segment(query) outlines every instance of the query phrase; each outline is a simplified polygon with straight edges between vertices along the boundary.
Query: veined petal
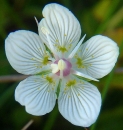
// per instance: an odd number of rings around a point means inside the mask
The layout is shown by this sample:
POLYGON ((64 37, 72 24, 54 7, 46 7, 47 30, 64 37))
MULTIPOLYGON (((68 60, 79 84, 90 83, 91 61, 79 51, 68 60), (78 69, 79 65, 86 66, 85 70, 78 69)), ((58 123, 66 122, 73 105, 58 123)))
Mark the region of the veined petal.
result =
POLYGON ((100 111, 101 103, 101 97, 100 93, 97 88, 93 85, 87 82, 76 78, 77 77, 73 77, 69 80, 64 79, 64 81, 62 81, 61 85, 64 86, 61 90, 59 96, 58 101, 58 105, 60 113, 62 114, 64 118, 71 122, 73 124, 79 126, 88 127, 93 124, 96 120, 100 111))
POLYGON ((53 45, 56 50, 56 51, 60 58, 61 57, 64 55, 64 56, 68 56, 73 49, 75 47, 79 40, 81 34, 81 30, 80 25, 78 21, 74 15, 66 8, 58 4, 54 4, 49 4, 45 6, 42 13, 43 13, 44 18, 40 21, 38 29, 39 30, 39 34, 44 43, 50 48, 46 34, 42 32, 42 28, 46 28, 44 29, 47 30, 48 35, 52 45, 53 45))
POLYGON ((80 72, 90 76, 94 78, 101 78, 108 74, 111 71, 115 64, 117 60, 117 58, 119 54, 119 49, 116 43, 107 37, 99 35, 96 35, 91 38, 81 46, 77 53, 72 62, 73 64, 74 69, 75 69, 80 72))
POLYGON ((56 92, 55 94, 58 84, 58 80, 54 80, 51 76, 40 77, 42 76, 31 76, 26 79, 20 82, 15 91, 15 98, 20 104, 25 106, 27 112, 33 115, 43 115, 50 112, 54 108, 56 100, 56 92))
POLYGON ((20 73, 25 74, 35 74, 41 72, 43 70, 48 68, 50 66, 46 65, 48 64, 48 59, 50 56, 48 52, 47 53, 45 47, 40 39, 40 38, 37 34, 30 31, 21 30, 9 34, 5 41, 5 47, 6 55, 8 59, 8 60, 13 68, 20 73))

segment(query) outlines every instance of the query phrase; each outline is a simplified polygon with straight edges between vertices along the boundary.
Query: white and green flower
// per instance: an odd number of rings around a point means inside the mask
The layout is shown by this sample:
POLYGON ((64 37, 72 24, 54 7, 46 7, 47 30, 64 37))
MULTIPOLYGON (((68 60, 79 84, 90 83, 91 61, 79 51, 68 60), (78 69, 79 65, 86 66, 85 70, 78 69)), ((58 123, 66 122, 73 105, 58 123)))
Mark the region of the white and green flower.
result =
POLYGON ((58 106, 59 110, 63 117, 69 121, 73 124, 79 126, 87 127, 94 123, 96 120, 100 111, 101 103, 101 97, 100 93, 97 88, 93 85, 86 81, 91 80, 98 81, 98 79, 103 77, 109 73, 112 69, 116 63, 119 52, 119 50, 116 43, 107 37, 99 35, 94 36, 87 41, 83 45, 82 43, 85 36, 79 41, 81 33, 81 29, 80 25, 78 21, 72 13, 66 8, 60 5, 56 4, 49 4, 44 7, 43 12, 44 18, 38 23, 37 21, 38 27, 39 35, 33 32, 29 31, 22 30, 14 32, 9 34, 5 41, 5 47, 6 55, 11 65, 14 69, 20 73, 31 76, 24 80, 20 82, 15 91, 15 98, 20 104, 25 106, 28 113, 39 116, 48 113, 53 110, 57 98, 58 100, 58 106))

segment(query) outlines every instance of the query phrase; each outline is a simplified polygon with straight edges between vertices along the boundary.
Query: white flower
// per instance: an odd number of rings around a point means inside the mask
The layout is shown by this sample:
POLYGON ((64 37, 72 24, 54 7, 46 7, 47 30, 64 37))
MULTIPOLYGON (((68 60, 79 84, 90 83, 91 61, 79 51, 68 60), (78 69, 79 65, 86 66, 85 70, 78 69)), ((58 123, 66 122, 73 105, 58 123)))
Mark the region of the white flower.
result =
POLYGON ((69 121, 73 124, 79 126, 87 127, 94 123, 98 116, 100 110, 101 104, 101 97, 100 93, 97 88, 83 79, 99 81, 97 79, 101 78, 108 74, 112 69, 116 63, 119 52, 119 50, 116 43, 110 39, 104 36, 98 35, 94 36, 87 41, 83 45, 82 43, 85 36, 79 41, 81 33, 80 25, 78 21, 72 13, 66 8, 60 5, 56 4, 49 4, 44 7, 43 12, 44 17, 38 24, 39 35, 30 31, 23 30, 14 32, 9 34, 5 41, 5 47, 6 55, 11 65, 14 69, 20 73, 28 75, 33 75, 20 82, 15 91, 15 98, 20 104, 25 106, 27 112, 33 115, 43 115, 50 112, 54 108, 57 97, 58 99, 58 106, 59 110, 63 117, 69 121))

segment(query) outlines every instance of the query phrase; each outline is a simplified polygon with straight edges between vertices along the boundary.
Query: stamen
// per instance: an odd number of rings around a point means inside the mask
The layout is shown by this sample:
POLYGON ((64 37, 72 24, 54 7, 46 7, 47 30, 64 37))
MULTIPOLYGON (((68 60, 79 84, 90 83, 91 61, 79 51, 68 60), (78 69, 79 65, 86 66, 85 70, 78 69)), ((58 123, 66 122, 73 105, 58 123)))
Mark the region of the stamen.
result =
POLYGON ((47 28, 43 27, 41 27, 41 31, 46 35, 50 33, 49 32, 47 28))
POLYGON ((36 22, 36 23, 38 27, 38 21, 36 17, 34 15, 34 18, 36 22))
POLYGON ((64 70, 66 68, 66 64, 65 64, 64 60, 60 59, 58 63, 58 66, 59 70, 64 70))
POLYGON ((53 45, 50 40, 49 35, 49 30, 45 27, 41 27, 41 31, 46 35, 48 43, 50 47, 51 51, 54 55, 55 58, 58 59, 58 56, 55 54, 57 54, 53 46, 53 45))
POLYGON ((83 41, 86 35, 86 33, 82 38, 74 49, 68 57, 69 59, 73 58, 73 57, 79 48, 83 41))
POLYGON ((63 70, 60 70, 60 77, 62 80, 63 76, 63 70))
POLYGON ((60 71, 60 78, 63 78, 63 71, 66 67, 66 65, 64 61, 65 60, 60 59, 58 63, 58 67, 60 71))
POLYGON ((53 73, 57 73, 59 70, 58 65, 56 64, 51 64, 52 72, 53 73))
POLYGON ((92 76, 89 76, 80 72, 73 70, 72 69, 72 73, 76 75, 80 76, 84 78, 86 78, 90 80, 96 81, 100 81, 96 79, 91 77, 92 76))
POLYGON ((51 63, 52 73, 53 73, 60 77, 61 78, 62 78, 69 75, 71 72, 72 64, 68 61, 65 59, 59 59, 61 60, 57 60, 53 63, 51 63))

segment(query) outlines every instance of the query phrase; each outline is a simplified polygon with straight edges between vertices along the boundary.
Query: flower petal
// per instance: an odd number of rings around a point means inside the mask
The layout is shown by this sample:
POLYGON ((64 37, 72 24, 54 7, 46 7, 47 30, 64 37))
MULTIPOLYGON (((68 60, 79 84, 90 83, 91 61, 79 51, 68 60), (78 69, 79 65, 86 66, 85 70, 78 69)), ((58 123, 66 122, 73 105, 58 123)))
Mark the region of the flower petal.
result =
POLYGON ((119 49, 116 43, 107 37, 99 35, 96 35, 89 39, 88 41, 83 44, 82 45, 75 57, 73 61, 71 62, 75 65, 73 65, 76 70, 81 72, 82 73, 86 73, 84 74, 89 75, 94 78, 101 78, 108 74, 111 71, 115 64, 117 60, 117 58, 119 54, 119 49))
POLYGON ((46 51, 45 47, 40 39, 40 38, 37 34, 30 31, 20 30, 22 31, 17 31, 9 34, 5 41, 5 47, 6 55, 11 65, 14 69, 20 73, 25 74, 35 74, 40 72, 45 69, 47 69, 48 66, 47 66, 49 54, 46 51))
POLYGON ((56 100, 56 92, 55 94, 58 84, 58 80, 53 80, 53 78, 49 76, 44 77, 38 76, 31 76, 26 79, 20 82, 15 91, 15 98, 20 104, 25 106, 27 112, 33 115, 43 115, 50 112, 54 108, 56 100))
POLYGON ((60 113, 62 114, 64 118, 71 122, 73 124, 79 126, 88 127, 95 122, 97 118, 100 111, 101 103, 101 97, 100 93, 96 87, 91 84, 87 82, 76 78, 77 77, 73 77, 69 80, 65 79, 64 80, 61 85, 65 87, 60 91, 60 92, 58 100, 58 105, 60 113))
POLYGON ((46 43, 47 46, 50 47, 48 41, 47 37, 46 37, 45 33, 42 32, 42 27, 48 33, 51 43, 54 47, 58 53, 59 57, 60 56, 64 54, 64 56, 70 54, 70 53, 76 45, 78 42, 81 34, 81 30, 80 25, 78 21, 74 15, 66 8, 58 4, 52 3, 54 4, 49 4, 45 6, 43 10, 43 14, 44 18, 40 21, 39 26, 39 34, 44 43, 46 43))

